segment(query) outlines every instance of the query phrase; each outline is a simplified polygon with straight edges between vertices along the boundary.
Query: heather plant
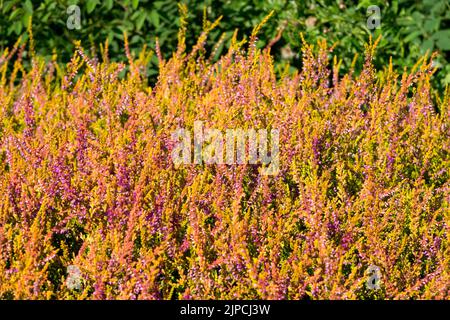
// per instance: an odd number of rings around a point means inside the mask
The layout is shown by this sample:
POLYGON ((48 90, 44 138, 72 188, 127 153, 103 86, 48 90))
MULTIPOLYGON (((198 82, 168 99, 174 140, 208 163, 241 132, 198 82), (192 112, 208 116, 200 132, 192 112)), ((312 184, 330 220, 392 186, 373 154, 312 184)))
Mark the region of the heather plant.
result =
POLYGON ((152 53, 144 47, 137 58, 130 53, 125 35, 126 62, 111 62, 106 41, 97 56, 90 56, 78 42, 71 61, 62 69, 54 60, 48 63, 33 53, 33 38, 29 36, 30 68, 24 68, 21 42, 0 55, 0 298, 7 299, 449 299, 450 144, 450 91, 433 96, 430 84, 435 68, 430 57, 424 57, 412 68, 399 71, 389 64, 379 71, 372 64, 378 41, 368 40, 360 75, 352 70, 340 76, 341 61, 324 40, 314 44, 302 43, 302 69, 292 74, 287 70, 277 77, 269 45, 261 50, 255 45, 260 24, 247 41, 239 41, 235 32, 229 49, 216 62, 204 48, 207 34, 217 23, 208 23, 193 50, 185 51, 186 23, 182 18, 177 50, 165 60, 157 44, 155 54, 159 61, 158 82, 153 86, 148 85, 145 70, 152 53), (263 175, 261 163, 216 164, 194 163, 175 165, 171 156, 176 143, 171 134, 182 127, 193 132, 195 120, 222 132, 233 128, 279 130, 279 174, 263 175))

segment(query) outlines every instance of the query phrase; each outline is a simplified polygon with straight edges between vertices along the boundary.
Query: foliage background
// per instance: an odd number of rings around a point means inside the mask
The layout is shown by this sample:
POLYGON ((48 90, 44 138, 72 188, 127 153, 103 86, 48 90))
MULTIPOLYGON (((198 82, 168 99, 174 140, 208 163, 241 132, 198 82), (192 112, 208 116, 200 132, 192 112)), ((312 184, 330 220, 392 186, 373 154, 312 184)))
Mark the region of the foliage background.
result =
MULTIPOLYGON (((440 69, 435 78, 435 86, 441 88, 450 81, 450 3, 445 0, 345 1, 341 0, 327 1, 291 1, 285 0, 251 1, 236 0, 220 1, 189 1, 185 1, 189 10, 189 33, 186 40, 189 47, 193 45, 201 32, 205 13, 210 20, 223 16, 218 28, 211 32, 206 48, 211 47, 222 37, 226 41, 217 50, 217 58, 229 45, 232 34, 237 27, 241 38, 249 35, 253 27, 261 21, 272 9, 276 14, 265 27, 264 33, 260 35, 259 47, 266 45, 283 29, 282 37, 273 47, 272 52, 279 58, 283 58, 294 68, 300 68, 300 32, 303 32, 307 41, 313 43, 320 38, 326 38, 329 43, 336 43, 335 55, 344 58, 342 71, 347 71, 355 54, 361 51, 371 31, 366 28, 367 8, 371 5, 378 5, 381 9, 381 28, 374 31, 374 36, 383 35, 374 64, 378 67, 387 65, 391 55, 395 66, 402 67, 414 65, 420 56, 428 50, 437 50, 440 54, 435 62, 440 69)), ((123 33, 128 32, 131 51, 138 52, 144 44, 155 49, 155 37, 159 38, 163 54, 167 55, 175 50, 180 22, 177 1, 119 0, 55 1, 1 0, 0 31, 0 49, 11 47, 21 34, 25 41, 28 18, 33 15, 33 28, 38 53, 49 59, 55 49, 61 61, 67 62, 74 50, 73 40, 80 40, 83 46, 91 48, 109 38, 111 57, 118 60, 124 60, 123 33), (81 7, 81 30, 69 30, 66 26, 68 15, 66 10, 72 3, 81 7)), ((158 62, 155 55, 148 67, 150 76, 156 75, 158 62)))

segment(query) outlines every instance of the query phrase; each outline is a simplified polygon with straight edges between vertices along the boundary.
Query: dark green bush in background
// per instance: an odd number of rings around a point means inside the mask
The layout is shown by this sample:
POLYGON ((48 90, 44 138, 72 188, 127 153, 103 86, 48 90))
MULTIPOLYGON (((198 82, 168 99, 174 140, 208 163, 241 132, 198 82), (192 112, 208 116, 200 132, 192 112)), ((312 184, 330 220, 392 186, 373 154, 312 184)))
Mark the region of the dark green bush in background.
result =
MULTIPOLYGON (((344 58, 344 69, 349 66, 355 54, 361 51, 370 34, 383 36, 377 52, 376 65, 380 67, 387 64, 391 55, 396 66, 411 66, 428 50, 440 53, 435 63, 440 69, 436 77, 437 85, 441 88, 450 81, 450 2, 446 0, 348 1, 337 0, 331 1, 290 1, 286 0, 250 1, 237 0, 219 1, 184 1, 189 8, 188 44, 192 45, 201 32, 205 12, 209 21, 223 15, 219 27, 212 31, 208 40, 208 46, 212 47, 222 36, 225 44, 219 47, 218 54, 226 47, 234 30, 238 28, 240 37, 248 36, 253 28, 271 11, 276 12, 259 35, 259 46, 267 45, 283 29, 280 39, 273 45, 272 52, 282 61, 288 62, 294 67, 298 67, 300 62, 299 55, 301 42, 300 33, 304 34, 307 41, 314 42, 321 37, 336 45, 335 54, 344 58), (377 5, 381 10, 381 24, 379 29, 369 30, 367 26, 367 7, 377 5)), ((177 34, 180 23, 177 1, 119 0, 45 1, 0 0, 0 48, 11 47, 20 35, 26 40, 28 19, 33 15, 33 29, 36 50, 40 54, 49 58, 55 49, 61 62, 67 62, 74 49, 73 40, 80 40, 84 48, 92 48, 109 38, 111 58, 119 60, 124 60, 123 33, 127 32, 132 51, 139 51, 145 43, 153 49, 158 36, 164 54, 168 57, 177 45, 177 34), (66 25, 69 15, 66 8, 75 3, 81 8, 81 29, 69 30, 66 25)), ((156 75, 157 60, 154 56, 149 67, 150 75, 156 75)))

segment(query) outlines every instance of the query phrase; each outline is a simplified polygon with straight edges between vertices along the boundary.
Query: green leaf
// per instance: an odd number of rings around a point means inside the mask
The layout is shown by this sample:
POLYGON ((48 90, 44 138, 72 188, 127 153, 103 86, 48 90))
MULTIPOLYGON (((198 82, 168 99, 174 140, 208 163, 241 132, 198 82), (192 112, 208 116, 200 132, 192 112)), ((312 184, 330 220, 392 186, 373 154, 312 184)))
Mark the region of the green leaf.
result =
POLYGON ((27 12, 22 16, 22 23, 24 26, 28 26, 29 20, 32 14, 27 12))
POLYGON ((392 6, 394 14, 397 14, 398 12, 398 0, 394 0, 393 2, 392 0, 392 6))
POLYGON ((157 28, 159 27, 160 23, 159 15, 158 14, 156 10, 152 10, 150 13, 150 17, 149 19, 152 24, 157 28))
POLYGON ((160 9, 165 5, 165 1, 157 1, 153 3, 153 5, 156 9, 160 9))
POLYGON ((48 10, 51 11, 49 10, 54 10, 56 8, 57 4, 56 2, 51 2, 48 6, 48 10))
POLYGON ((422 54, 425 54, 425 52, 430 51, 432 51, 434 47, 434 40, 432 39, 428 39, 422 43, 421 48, 422 54))
POLYGON ((111 10, 113 8, 113 4, 114 4, 113 0, 105 0, 105 7, 107 10, 111 10))
POLYGON ((431 10, 432 13, 436 15, 439 15, 445 12, 446 6, 444 1, 437 1, 439 2, 435 3, 431 10))
POLYGON ((436 39, 436 46, 440 49, 444 51, 449 51, 450 49, 450 29, 445 29, 447 30, 441 30, 435 33, 432 37, 436 39))
POLYGON ((424 28, 426 32, 434 32, 438 30, 440 25, 441 19, 439 18, 431 18, 427 20, 426 20, 424 24, 424 28))
POLYGON ((132 6, 134 9, 138 9, 137 8, 139 4, 139 0, 132 0, 132 6))
POLYGON ((136 21, 136 29, 139 30, 141 29, 145 21, 146 17, 146 13, 143 11, 141 11, 136 21))
POLYGON ((19 35, 21 33, 23 26, 21 22, 20 21, 16 21, 12 26, 12 30, 14 31, 16 35, 19 35))
POLYGON ((98 4, 98 0, 89 0, 87 1, 86 10, 87 8, 87 13, 89 13, 93 12, 93 11, 97 5, 98 4))
POLYGON ((9 21, 10 21, 14 20, 17 16, 23 13, 23 10, 20 8, 16 9, 15 9, 9 17, 9 21))
POLYGON ((140 13, 140 11, 135 11, 131 14, 130 18, 131 20, 135 20, 139 17, 140 13))
POLYGON ((4 3, 3 10, 2 12, 5 14, 6 12, 10 11, 10 10, 13 6, 14 5, 14 1, 8 1, 4 3))
POLYGON ((416 11, 411 14, 413 15, 411 15, 416 25, 422 26, 423 25, 423 21, 425 17, 424 16, 421 12, 416 11))
POLYGON ((444 79, 443 82, 446 84, 450 84, 450 73, 448 73, 444 79))
POLYGON ((31 14, 33 11, 33 6, 30 0, 26 0, 23 4, 23 6, 26 12, 31 14))
POLYGON ((418 38, 421 34, 421 32, 419 31, 414 31, 404 38, 404 42, 407 43, 412 41, 418 38))
POLYGON ((53 13, 49 12, 43 16, 40 20, 43 22, 47 22, 49 18, 52 14, 53 13))

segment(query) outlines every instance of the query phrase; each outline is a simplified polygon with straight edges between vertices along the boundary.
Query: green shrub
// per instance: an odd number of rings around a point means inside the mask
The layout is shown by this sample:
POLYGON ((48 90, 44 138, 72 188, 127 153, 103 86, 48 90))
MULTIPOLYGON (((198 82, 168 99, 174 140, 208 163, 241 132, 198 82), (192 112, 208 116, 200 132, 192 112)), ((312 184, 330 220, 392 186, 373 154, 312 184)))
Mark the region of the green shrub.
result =
MULTIPOLYGON (((435 79, 440 88, 450 82, 450 7, 447 0, 345 1, 340 0, 300 1, 277 0, 265 1, 247 1, 239 0, 217 1, 207 0, 201 1, 187 0, 190 33, 187 37, 187 46, 192 46, 201 32, 205 13, 211 21, 223 15, 219 28, 211 33, 206 47, 211 48, 222 36, 225 44, 219 45, 216 57, 228 47, 234 30, 239 27, 239 36, 250 34, 253 27, 271 11, 276 11, 260 39, 258 46, 267 45, 283 29, 280 39, 273 45, 272 53, 286 60, 292 67, 299 68, 301 60, 299 54, 301 42, 300 32, 304 33, 305 39, 312 44, 319 38, 325 38, 331 43, 336 43, 335 53, 343 59, 343 70, 347 72, 355 54, 361 50, 370 33, 376 36, 383 34, 375 64, 379 67, 388 64, 391 55, 396 67, 412 66, 427 50, 437 50, 440 54, 435 63, 441 68, 435 79), (381 13, 381 28, 372 31, 367 28, 367 8, 372 5, 380 6, 381 13)), ((0 27, 0 50, 12 45, 20 34, 26 38, 27 21, 31 15, 34 20, 33 27, 36 39, 36 48, 39 53, 50 58, 55 48, 61 61, 67 62, 74 49, 73 40, 80 40, 85 48, 101 43, 108 39, 112 58, 119 60, 124 56, 123 35, 127 31, 131 51, 137 52, 145 43, 155 50, 155 38, 158 37, 163 52, 172 52, 176 49, 177 34, 180 24, 177 1, 121 0, 43 1, 38 4, 28 0, 2 0, 1 4, 0 27), (69 15, 66 8, 75 3, 81 8, 81 29, 69 30, 66 25, 69 15)), ((157 74, 157 60, 154 56, 148 70, 150 76, 157 74)))

